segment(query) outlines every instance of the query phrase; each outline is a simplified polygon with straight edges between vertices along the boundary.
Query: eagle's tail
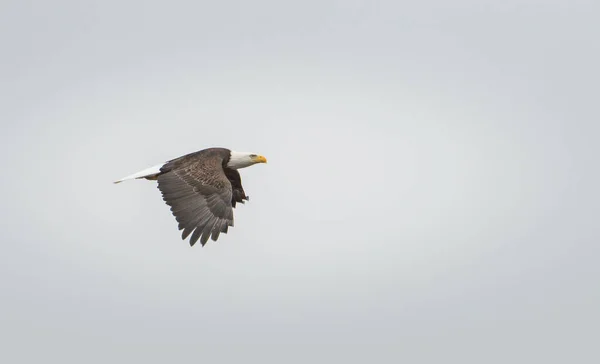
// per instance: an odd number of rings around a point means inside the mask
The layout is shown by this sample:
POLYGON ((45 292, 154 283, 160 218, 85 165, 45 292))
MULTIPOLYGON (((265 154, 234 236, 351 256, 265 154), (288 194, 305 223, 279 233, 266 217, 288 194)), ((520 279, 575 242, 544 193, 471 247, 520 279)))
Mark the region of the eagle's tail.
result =
POLYGON ((164 163, 143 170, 113 182, 114 183, 116 184, 122 182, 126 180, 139 179, 143 178, 152 180, 157 178, 157 177, 161 172, 160 170, 164 163))

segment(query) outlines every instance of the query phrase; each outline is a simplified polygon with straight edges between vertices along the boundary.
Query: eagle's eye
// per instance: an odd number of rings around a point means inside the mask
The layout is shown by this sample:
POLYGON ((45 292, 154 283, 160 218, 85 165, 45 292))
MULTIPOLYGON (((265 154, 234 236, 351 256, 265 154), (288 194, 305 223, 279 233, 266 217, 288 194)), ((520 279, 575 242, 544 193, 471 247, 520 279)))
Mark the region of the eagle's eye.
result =
POLYGON ((255 154, 250 154, 249 157, 251 158, 255 158, 258 156, 255 154))

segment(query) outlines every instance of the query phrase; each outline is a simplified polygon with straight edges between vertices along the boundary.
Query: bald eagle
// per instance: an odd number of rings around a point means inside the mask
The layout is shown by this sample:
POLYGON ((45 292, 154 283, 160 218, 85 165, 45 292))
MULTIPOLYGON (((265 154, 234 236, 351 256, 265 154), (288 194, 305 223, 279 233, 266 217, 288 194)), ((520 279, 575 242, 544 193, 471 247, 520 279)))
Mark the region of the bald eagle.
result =
POLYGON ((266 157, 253 153, 237 152, 224 148, 209 148, 180 157, 133 174, 114 182, 118 183, 132 179, 139 179, 156 180, 164 201, 171 207, 172 213, 179 224, 179 230, 183 230, 182 235, 183 241, 191 234, 189 242, 192 247, 200 238, 201 246, 205 245, 209 237, 215 242, 221 233, 227 233, 229 226, 234 226, 233 209, 237 203, 243 203, 249 199, 245 194, 238 169, 247 167, 259 163, 267 163, 266 157))

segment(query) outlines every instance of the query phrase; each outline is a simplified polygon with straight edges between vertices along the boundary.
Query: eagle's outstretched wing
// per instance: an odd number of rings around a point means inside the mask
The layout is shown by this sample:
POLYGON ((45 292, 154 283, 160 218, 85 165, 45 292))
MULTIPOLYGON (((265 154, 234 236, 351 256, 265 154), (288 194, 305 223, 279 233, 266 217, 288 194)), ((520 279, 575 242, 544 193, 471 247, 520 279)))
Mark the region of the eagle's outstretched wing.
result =
POLYGON ((210 237, 216 242, 221 232, 227 233, 228 227, 234 224, 232 204, 233 199, 232 185, 225 173, 223 166, 223 162, 226 157, 220 150, 203 150, 171 161, 162 166, 161 173, 158 177, 158 187, 162 194, 164 200, 171 208, 172 212, 179 224, 179 230, 183 230, 182 239, 186 239, 191 233, 190 243, 192 247, 199 239, 203 247, 210 237))

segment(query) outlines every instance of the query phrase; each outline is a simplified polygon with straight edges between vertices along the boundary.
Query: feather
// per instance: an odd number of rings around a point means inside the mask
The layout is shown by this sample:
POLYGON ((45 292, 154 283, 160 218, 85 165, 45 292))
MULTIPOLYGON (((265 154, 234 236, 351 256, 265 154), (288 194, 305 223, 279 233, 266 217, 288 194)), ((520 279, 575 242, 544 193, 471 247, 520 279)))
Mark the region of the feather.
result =
POLYGON ((119 180, 112 182, 116 184, 120 183, 126 180, 130 180, 134 179, 151 177, 155 176, 161 172, 160 169, 166 164, 164 163, 163 163, 143 170, 125 177, 119 180))

